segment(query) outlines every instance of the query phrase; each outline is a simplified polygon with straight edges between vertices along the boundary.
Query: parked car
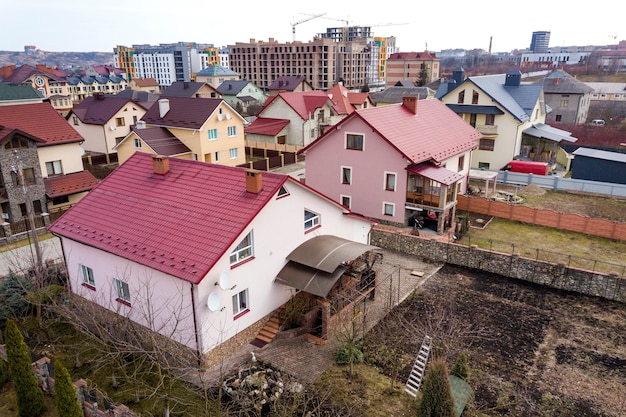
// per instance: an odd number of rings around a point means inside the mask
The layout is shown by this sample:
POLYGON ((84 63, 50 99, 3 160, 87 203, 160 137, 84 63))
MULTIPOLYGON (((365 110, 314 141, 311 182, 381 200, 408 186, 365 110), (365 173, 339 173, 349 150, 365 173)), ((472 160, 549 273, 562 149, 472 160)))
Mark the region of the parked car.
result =
POLYGON ((500 169, 508 171, 523 173, 539 175, 548 175, 549 171, 549 164, 546 162, 540 162, 520 160, 512 160, 500 169))
POLYGON ((602 127, 605 125, 605 121, 601 119, 595 119, 591 121, 591 125, 593 126, 597 126, 602 127))

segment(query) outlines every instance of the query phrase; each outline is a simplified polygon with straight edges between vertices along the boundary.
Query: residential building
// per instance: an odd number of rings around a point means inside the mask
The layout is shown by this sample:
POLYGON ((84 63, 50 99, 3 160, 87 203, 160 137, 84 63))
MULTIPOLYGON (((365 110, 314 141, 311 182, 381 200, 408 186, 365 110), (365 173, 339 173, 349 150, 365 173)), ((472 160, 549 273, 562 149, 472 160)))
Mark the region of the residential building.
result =
POLYGON ((261 106, 265 103, 267 96, 261 88, 246 80, 232 80, 228 81, 224 81, 217 89, 217 91, 224 100, 232 107, 242 114, 248 114, 248 107, 252 105, 261 106))
POLYGON ((172 97, 205 98, 221 98, 217 90, 217 89, 203 82, 186 81, 182 82, 177 81, 172 83, 170 86, 165 88, 161 93, 161 97, 167 98, 172 97))
POLYGON ((452 77, 448 82, 440 85, 435 97, 441 100, 464 120, 483 134, 478 149, 472 152, 471 168, 498 170, 511 160, 519 157, 544 162, 549 162, 552 168, 557 168, 557 159, 562 159, 559 154, 564 152, 559 146, 560 141, 571 142, 577 141, 570 133, 545 124, 547 112, 543 90, 543 83, 526 83, 521 81, 521 72, 517 70, 510 71, 505 74, 500 74, 465 78, 464 70, 459 67, 454 69, 452 77))
POLYGON ((610 82, 586 82, 585 84, 590 87, 593 91, 591 94, 591 101, 608 102, 626 102, 626 83, 610 82))
POLYGON ((0 82, 0 106, 8 105, 25 104, 39 103, 43 102, 44 98, 41 92, 35 89, 30 85, 0 82))
POLYGON ((116 317, 127 318, 177 343, 177 357, 189 349, 202 359, 204 367, 210 367, 232 353, 242 341, 252 342, 272 313, 300 291, 320 297, 320 303, 341 277, 349 262, 373 248, 367 244, 372 223, 329 199, 297 180, 287 175, 150 155, 138 152, 111 174, 83 200, 50 226, 49 230, 60 238, 68 273, 68 286, 75 295, 109 310, 116 317), (93 214, 106 212, 106 222, 93 214))
POLYGON ((482 135, 438 100, 419 100, 415 97, 404 97, 403 103, 357 110, 329 129, 325 134, 300 151, 306 158, 305 180, 307 184, 356 212, 385 224, 406 225, 410 218, 421 217, 440 233, 450 227, 455 216, 456 200, 457 193, 464 193, 467 187, 471 151, 477 148, 482 135))
POLYGON ((626 41, 621 41, 616 49, 602 48, 597 48, 589 57, 589 67, 598 69, 606 73, 621 73, 626 72, 626 41))
POLYGON ((313 91, 314 89, 312 85, 308 82, 304 76, 279 76, 271 83, 267 89, 270 95, 275 95, 281 92, 296 92, 313 91))
POLYGON ((115 154, 114 146, 127 136, 130 132, 131 126, 136 124, 146 113, 147 109, 130 99, 122 97, 107 95, 101 93, 87 98, 70 112, 67 117, 68 122, 79 132, 84 139, 83 147, 87 151, 107 155, 115 154))
POLYGON ((224 68, 228 69, 230 68, 229 59, 230 49, 227 47, 221 47, 219 48, 218 49, 218 53, 219 61, 218 65, 224 68))
POLYGON ((116 94, 127 89, 128 87, 128 82, 121 76, 114 75, 110 76, 71 76, 66 78, 69 93, 71 96, 73 103, 79 103, 92 96, 102 94, 116 94))
POLYGON ((48 102, 2 106, 0 112, 0 130, 2 157, 0 168, 2 172, 2 182, 0 195, 3 217, 7 222, 14 222, 21 219, 26 213, 24 190, 20 188, 23 184, 19 175, 20 167, 25 179, 25 190, 33 204, 35 213, 53 212, 65 209, 79 201, 97 182, 91 173, 83 170, 81 144, 84 139, 48 102))
POLYGON ((304 76, 307 82, 316 90, 327 90, 341 81, 348 88, 358 88, 371 84, 367 77, 371 63, 371 46, 366 39, 359 38, 358 40, 346 42, 335 42, 331 39, 316 38, 308 42, 300 41, 281 43, 270 37, 269 41, 257 41, 253 39, 246 43, 238 42, 234 45, 229 45, 230 51, 229 59, 230 63, 230 68, 240 74, 241 78, 252 82, 263 89, 267 89, 280 76, 304 76))
POLYGON ((220 85, 226 81, 233 81, 240 80, 239 74, 235 72, 226 67, 219 65, 212 65, 196 73, 195 81, 200 82, 204 82, 212 87, 217 89, 220 85))
POLYGON ((398 81, 407 80, 407 79, 416 81, 420 80, 424 77, 427 77, 422 81, 426 84, 440 77, 440 60, 436 57, 434 53, 428 52, 398 52, 390 55, 387 61, 387 73, 385 85, 387 87, 395 86, 398 81))
POLYGON ((135 78, 155 78, 161 87, 166 87, 177 81, 192 81, 196 73, 208 67, 219 63, 218 50, 213 45, 190 42, 179 42, 172 44, 146 45, 133 45, 129 47, 118 45, 114 50, 115 66, 124 70, 129 81, 135 78))
POLYGON ((160 88, 155 78, 133 78, 129 83, 129 88, 135 91, 142 91, 154 94, 160 93, 160 88))
POLYGON ((328 127, 338 122, 344 115, 339 115, 327 93, 318 90, 302 92, 285 92, 270 96, 254 121, 246 127, 245 132, 247 141, 263 142, 284 145, 291 145, 304 147, 320 136, 328 127))
POLYGON ((358 109, 368 108, 374 106, 374 103, 368 93, 356 92, 349 90, 341 84, 337 84, 326 92, 332 103, 338 115, 344 117, 350 114, 354 111, 358 109))
POLYGON ((562 70, 558 69, 551 72, 542 80, 537 82, 543 83, 543 89, 546 106, 552 110, 546 114, 546 123, 549 124, 559 123, 564 124, 584 124, 587 120, 593 89, 586 84, 578 80, 562 70))
POLYGON ((120 163, 126 161, 136 152, 158 153, 188 159, 231 166, 243 165, 246 161, 244 133, 245 119, 222 99, 212 98, 169 97, 159 99, 157 104, 151 107, 139 121, 136 129, 129 133, 115 148, 120 163), (170 146, 169 150, 165 151, 155 148, 154 141, 161 140, 161 146, 170 146), (147 133, 143 130, 148 130, 162 127, 161 134, 154 132, 147 133))
POLYGON ((536 31, 532 33, 530 49, 533 53, 543 53, 547 51, 549 47, 550 31, 536 31))

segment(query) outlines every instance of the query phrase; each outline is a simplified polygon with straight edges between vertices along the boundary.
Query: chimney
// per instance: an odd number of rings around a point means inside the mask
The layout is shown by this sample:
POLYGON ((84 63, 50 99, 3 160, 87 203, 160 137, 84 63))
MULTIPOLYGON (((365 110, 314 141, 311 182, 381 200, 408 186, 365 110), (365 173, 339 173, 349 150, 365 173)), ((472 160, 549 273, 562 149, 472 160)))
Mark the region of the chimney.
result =
POLYGON ((246 181, 246 191, 251 193, 258 194, 262 189, 262 171, 255 170, 249 169, 245 169, 246 181))
POLYGON ((510 86, 519 87, 521 82, 521 71, 517 70, 511 70, 506 73, 505 86, 510 86))
POLYGON ((138 120, 136 123, 136 128, 139 129, 144 129, 146 128, 146 124, 145 121, 142 120, 138 120))
POLYGON ((169 171, 169 160, 167 156, 161 155, 152 155, 153 166, 153 170, 155 174, 162 175, 166 175, 169 171))
POLYGON ((404 96, 403 98, 402 96, 402 105, 409 110, 414 114, 416 114, 417 110, 418 99, 419 98, 415 97, 404 96))
POLYGON ((189 82, 183 82, 183 87, 184 89, 188 89, 189 87, 189 82))
POLYGON ((161 118, 165 117, 165 116, 168 112, 170 110, 169 101, 168 99, 159 99, 158 101, 159 117, 161 118))
POLYGON ((557 85, 559 84, 559 78, 555 78, 554 80, 554 84, 557 85))

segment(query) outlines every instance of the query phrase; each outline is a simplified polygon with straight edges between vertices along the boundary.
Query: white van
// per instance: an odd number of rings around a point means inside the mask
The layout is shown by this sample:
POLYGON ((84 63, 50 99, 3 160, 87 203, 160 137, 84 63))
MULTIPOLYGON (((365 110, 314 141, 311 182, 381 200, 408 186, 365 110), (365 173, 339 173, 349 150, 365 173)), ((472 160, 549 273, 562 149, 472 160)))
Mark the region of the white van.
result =
POLYGON ((592 126, 603 126, 605 125, 605 121, 601 119, 593 119, 591 123, 592 126))

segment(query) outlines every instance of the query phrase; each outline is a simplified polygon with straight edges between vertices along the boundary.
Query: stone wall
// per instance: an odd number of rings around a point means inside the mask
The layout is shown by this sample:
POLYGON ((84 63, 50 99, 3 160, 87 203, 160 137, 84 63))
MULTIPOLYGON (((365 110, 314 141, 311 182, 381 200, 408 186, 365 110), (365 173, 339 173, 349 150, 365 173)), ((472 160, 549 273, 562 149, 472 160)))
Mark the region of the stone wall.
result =
POLYGON ((481 249, 475 246, 465 246, 412 235, 399 231, 375 229, 371 232, 371 244, 386 249, 418 256, 433 262, 440 262, 494 273, 507 277, 519 279, 558 289, 566 290, 626 303, 626 280, 619 277, 618 272, 607 274, 573 268, 561 263, 553 263, 481 249))

